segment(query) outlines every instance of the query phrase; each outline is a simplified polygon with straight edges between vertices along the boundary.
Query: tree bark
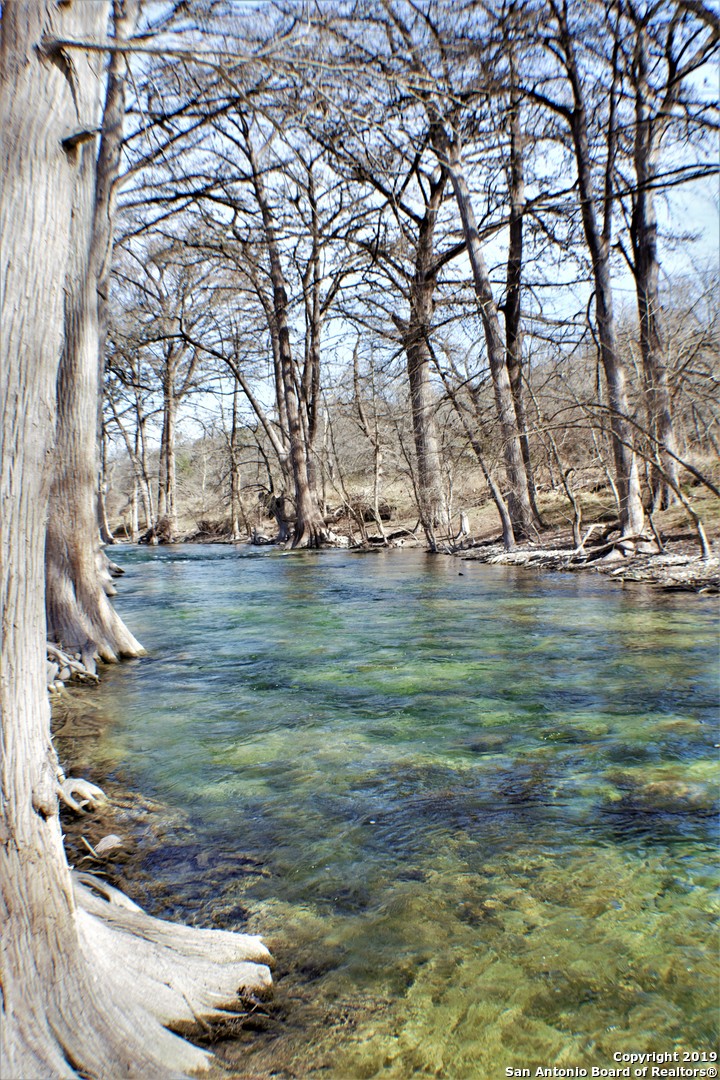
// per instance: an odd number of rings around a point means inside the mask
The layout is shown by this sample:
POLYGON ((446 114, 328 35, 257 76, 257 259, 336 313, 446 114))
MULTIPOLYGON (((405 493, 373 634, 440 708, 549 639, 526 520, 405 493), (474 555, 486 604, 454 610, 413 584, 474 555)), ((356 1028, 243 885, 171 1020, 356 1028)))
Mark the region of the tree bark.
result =
MULTIPOLYGON (((97 185, 95 138, 83 138, 67 152, 75 161, 76 176, 65 293, 63 348, 57 386, 56 466, 51 490, 46 545, 46 604, 48 637, 66 649, 79 650, 90 665, 96 657, 109 662, 120 656, 138 656, 143 649, 111 606, 103 586, 103 563, 98 524, 99 433, 98 424, 102 359, 100 354, 101 330, 98 288, 111 241, 109 193, 97 185)), ((94 133, 98 127, 99 54, 94 54, 94 78, 77 83, 78 121, 85 132, 94 133)), ((88 9, 88 30, 99 39, 105 36, 107 7, 101 2, 88 9)), ((107 165, 108 151, 100 155, 107 165)))
POLYGON ((246 131, 247 152, 252 171, 254 190, 262 218, 264 235, 269 261, 273 295, 274 328, 277 335, 278 357, 289 440, 289 455, 293 478, 296 519, 292 542, 292 547, 319 547, 327 540, 327 530, 318 506, 316 494, 310 483, 306 434, 303 428, 288 322, 288 298, 273 218, 258 162, 251 140, 249 131, 246 131))
POLYGON ((111 469, 108 468, 107 451, 107 434, 103 425, 101 429, 101 454, 100 471, 98 487, 98 513, 100 536, 103 544, 114 544, 114 539, 108 519, 106 497, 110 482, 111 469))
POLYGON ((158 492, 158 520, 156 526, 158 537, 163 543, 171 543, 177 534, 176 483, 176 452, 175 448, 177 400, 175 390, 175 366, 173 358, 174 349, 172 345, 163 375, 163 426, 162 430, 158 492))
POLYGON ((238 447, 238 407, 239 385, 236 379, 233 390, 231 429, 229 441, 230 473, 230 508, 231 540, 237 540, 241 538, 240 524, 241 504, 241 483, 238 447))
MULTIPOLYGON (((194 959, 171 946, 161 949, 132 931, 114 928, 90 898, 79 911, 63 849, 57 809, 57 762, 50 739, 50 714, 45 682, 44 548, 53 460, 57 374, 63 334, 63 295, 69 270, 75 190, 82 164, 75 136, 89 129, 100 88, 97 69, 80 50, 62 47, 56 42, 105 36, 105 3, 57 3, 52 0, 14 0, 4 5, 0 25, 0 166, 5 183, 0 208, 0 328, 4 374, 0 390, 0 621, 2 628, 0 695, 0 918, 4 932, 0 960, 0 1074, 5 1077, 149 1076, 168 1079, 207 1064, 207 1054, 172 1035, 165 1027, 180 1015, 192 1022, 193 1008, 180 992, 173 1003, 166 996, 181 969, 189 969, 194 959), (164 965, 175 958, 173 975, 164 965)), ((267 987, 268 975, 252 964, 235 964, 226 981, 225 1000, 238 986, 267 987)), ((199 931, 138 919, 146 934, 191 935, 194 949, 199 931)))
POLYGON ((2 670, 0 693, 2 724, 2 799, 0 803, 0 913, 3 924, 3 948, 0 952, 1 1018, 0 1029, 2 1072, 7 1076, 67 1075, 67 1060, 59 1037, 51 1030, 49 999, 53 982, 62 979, 78 956, 69 876, 62 849, 54 784, 56 761, 51 747, 49 713, 45 683, 45 616, 43 604, 43 560, 55 411, 55 382, 62 341, 64 283, 77 163, 60 141, 77 129, 79 119, 72 98, 66 58, 60 51, 52 58, 38 48, 44 35, 74 36, 79 28, 76 13, 38 1, 5 5, 0 26, 0 116, 3 134, 1 160, 4 188, 0 206, 3 376, 2 387, 2 670))
MULTIPOLYGON (((620 519, 622 535, 635 537, 644 533, 646 525, 636 458, 633 448, 633 431, 628 419, 627 372, 618 348, 613 303, 609 243, 612 200, 607 198, 605 231, 600 228, 593 185, 592 164, 585 101, 571 36, 564 12, 559 11, 553 0, 553 9, 557 18, 560 41, 573 99, 573 106, 568 115, 578 177, 578 194, 585 237, 592 263, 599 351, 607 386, 616 480, 620 504, 620 519)), ((610 179, 611 162, 608 162, 607 174, 610 179)), ((607 136, 611 141, 615 135, 611 130, 607 136)))
POLYGON ((540 523, 540 515, 537 506, 524 399, 522 314, 521 310, 525 200, 525 186, 523 144, 524 140, 520 117, 520 93, 514 86, 510 92, 509 126, 510 130, 509 191, 510 198, 508 254, 506 276, 505 330, 507 366, 520 440, 520 445, 527 478, 529 497, 535 521, 540 523))
POLYGON ((419 225, 415 262, 415 273, 409 289, 410 316, 408 321, 395 320, 400 330, 406 354, 414 440, 417 462, 417 489, 421 522, 431 548, 436 548, 435 531, 439 524, 449 527, 447 508, 443 487, 441 464, 435 418, 437 404, 430 377, 430 356, 429 337, 431 328, 437 273, 433 257, 435 228, 447 176, 443 168, 438 179, 431 186, 425 213, 419 225))

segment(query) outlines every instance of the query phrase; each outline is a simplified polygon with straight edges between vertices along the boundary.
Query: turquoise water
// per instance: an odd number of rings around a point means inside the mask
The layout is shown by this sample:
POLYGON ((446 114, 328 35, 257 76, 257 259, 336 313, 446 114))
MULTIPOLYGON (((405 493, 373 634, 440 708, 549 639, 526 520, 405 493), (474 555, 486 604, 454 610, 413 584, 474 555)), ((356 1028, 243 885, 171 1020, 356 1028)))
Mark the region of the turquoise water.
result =
POLYGON ((190 827, 147 856, 145 901, 159 914, 262 932, 278 961, 275 1010, 254 1033, 221 1048, 231 1076, 500 1078, 507 1067, 612 1067, 614 1052, 718 1049, 717 822, 718 609, 712 600, 665 595, 587 575, 536 575, 413 552, 296 554, 214 546, 118 551, 127 572, 116 605, 150 656, 109 670, 91 698, 109 723, 87 751, 101 767, 169 806, 186 811, 190 827))

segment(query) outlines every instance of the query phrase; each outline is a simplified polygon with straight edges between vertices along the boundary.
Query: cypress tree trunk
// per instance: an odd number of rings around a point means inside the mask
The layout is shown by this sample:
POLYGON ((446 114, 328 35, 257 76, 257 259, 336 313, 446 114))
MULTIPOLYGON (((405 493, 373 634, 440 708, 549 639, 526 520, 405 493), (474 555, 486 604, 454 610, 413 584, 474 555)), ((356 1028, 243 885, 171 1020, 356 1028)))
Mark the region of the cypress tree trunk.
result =
MULTIPOLYGON (((98 522, 99 432, 97 421, 101 389, 101 325, 98 286, 105 273, 111 240, 110 219, 110 179, 96 169, 96 139, 84 139, 68 151, 76 170, 65 294, 63 347, 57 386, 56 467, 51 491, 46 544, 46 601, 48 637, 68 649, 79 650, 90 667, 96 657, 109 662, 119 657, 140 655, 142 648, 110 605, 103 583, 104 556, 101 549, 98 522)), ((98 128, 101 54, 90 54, 93 78, 79 82, 76 91, 79 117, 85 131, 94 132, 98 128)), ((108 6, 100 2, 87 6, 86 27, 93 38, 104 38, 108 6)), ((107 147, 99 154, 105 175, 111 167, 107 147)))
MULTIPOLYGON (((176 996, 170 987, 195 966, 201 935, 214 933, 167 925, 132 911, 106 922, 105 901, 90 899, 78 910, 63 849, 57 809, 57 764, 50 740, 50 716, 45 681, 44 545, 52 471, 57 373, 63 334, 63 294, 70 262, 71 224, 81 157, 67 140, 91 126, 81 108, 99 92, 96 68, 81 49, 66 49, 52 42, 104 36, 107 8, 102 2, 57 4, 52 0, 14 0, 4 5, 0 27, 0 123, 3 133, 0 163, 5 185, 0 210, 0 323, 4 364, 0 408, 2 451, 0 470, 0 619, 3 628, 0 689, 0 918, 3 930, 0 969, 0 1074, 4 1077, 148 1076, 167 1078, 207 1065, 207 1054, 172 1035, 165 1026, 213 1010, 200 1002, 187 981, 176 996), (159 944, 163 933, 173 941, 193 939, 185 954, 159 944), (130 919, 144 928, 145 938, 119 928, 130 919)), ((229 970, 223 994, 214 994, 214 1011, 242 985, 267 988, 269 976, 254 963, 234 963, 229 970)), ((258 944, 247 939, 246 958, 261 959, 258 944)), ((215 991, 218 985, 206 970, 205 985, 215 991)))
POLYGON ((45 616, 43 602, 43 559, 55 410, 55 382, 62 339, 62 300, 77 166, 60 142, 77 127, 78 119, 62 64, 36 50, 45 32, 73 36, 79 29, 74 13, 55 10, 51 1, 6 5, 0 25, 0 118, 4 135, 0 163, 5 184, 0 209, 2 301, 1 325, 4 368, 2 410, 2 672, 0 698, 2 721, 2 798, 0 808, 0 915, 2 919, 0 1046, 3 1076, 66 1075, 68 1063, 47 1019, 47 1000, 51 981, 63 978, 77 956, 70 879, 63 853, 54 788, 55 760, 51 747, 49 713, 45 683, 45 616))

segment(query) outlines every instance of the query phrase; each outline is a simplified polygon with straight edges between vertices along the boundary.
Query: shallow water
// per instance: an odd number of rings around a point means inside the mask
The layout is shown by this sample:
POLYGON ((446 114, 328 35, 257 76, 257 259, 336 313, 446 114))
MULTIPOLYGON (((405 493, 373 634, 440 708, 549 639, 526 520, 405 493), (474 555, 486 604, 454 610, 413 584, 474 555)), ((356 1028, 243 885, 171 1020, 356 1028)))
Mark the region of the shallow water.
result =
POLYGON ((187 811, 192 828, 150 858, 147 902, 157 913, 263 933, 278 961, 276 1015, 257 1023, 264 1030, 222 1048, 233 1076, 348 1078, 434 1076, 454 1079, 502 1077, 508 1067, 616 1067, 614 1052, 716 1051, 718 1034, 717 833, 717 606, 710 600, 665 595, 587 575, 542 575, 408 552, 291 554, 242 548, 193 546, 117 553, 126 568, 117 607, 151 655, 107 672, 100 687, 86 692, 109 721, 101 737, 83 743, 91 760, 148 794, 187 811))

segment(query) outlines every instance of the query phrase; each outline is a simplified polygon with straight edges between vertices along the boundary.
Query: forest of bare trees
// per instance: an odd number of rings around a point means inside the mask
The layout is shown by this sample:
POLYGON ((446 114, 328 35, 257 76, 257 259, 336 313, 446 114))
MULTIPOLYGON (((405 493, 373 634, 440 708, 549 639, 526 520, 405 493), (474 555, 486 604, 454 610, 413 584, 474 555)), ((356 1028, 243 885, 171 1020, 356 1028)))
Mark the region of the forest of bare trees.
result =
MULTIPOLYGON (((347 4, 304 9, 278 4, 251 11, 195 4, 193 33, 228 55, 212 67, 157 50, 137 63, 129 98, 103 422, 112 461, 112 525, 124 537, 180 538, 204 525, 224 536, 270 533, 297 546, 323 544, 342 514, 359 540, 368 516, 383 538, 379 504, 401 506, 400 517, 434 548, 457 533, 461 515, 492 499, 506 548, 542 532, 542 494, 558 492, 578 533, 583 491, 605 487, 607 513, 618 521, 623 551, 658 545, 652 514, 686 498, 687 464, 711 481, 714 432, 715 270, 706 263, 681 264, 677 251, 690 241, 671 215, 676 191, 695 190, 714 173, 716 115, 706 73, 717 46, 717 21, 703 5, 567 4, 347 4), (176 443, 181 419, 183 455, 204 462, 178 479, 176 443), (259 58, 250 65, 230 54, 238 45, 259 58), (685 341, 672 338, 687 312, 685 341), (658 237, 658 207, 668 223, 658 237)), ((157 41, 189 34, 178 15, 157 41)))
MULTIPOLYGON (((7 923, 2 973, 3 1053, 13 1075, 118 1075, 156 1075, 158 1054, 168 1075, 202 1061, 161 1026, 173 1018, 186 1027, 206 1007, 203 943, 167 938, 168 995, 146 1020, 159 929, 104 922, 89 897, 75 899, 58 827, 58 797, 94 799, 95 791, 60 774, 49 734, 47 640, 60 658, 93 675, 96 664, 143 652, 111 606, 113 567, 106 546, 114 538, 170 542, 204 528, 217 537, 276 539, 301 548, 337 542, 340 533, 385 544, 397 524, 436 551, 471 529, 487 504, 506 548, 542 537, 550 512, 570 526, 577 547, 588 506, 603 515, 615 558, 662 547, 662 513, 691 522, 704 555, 710 554, 702 506, 717 493, 718 272, 675 212, 683 197, 696 206, 716 172, 718 118, 711 71, 720 43, 719 19, 702 0, 346 0, 311 2, 4 0, 0 30, 2 148, 3 629, 2 904, 7 923), (197 986, 186 994, 181 971, 193 962, 197 986)), ((265 985, 264 949, 249 941, 234 984, 265 985)))

